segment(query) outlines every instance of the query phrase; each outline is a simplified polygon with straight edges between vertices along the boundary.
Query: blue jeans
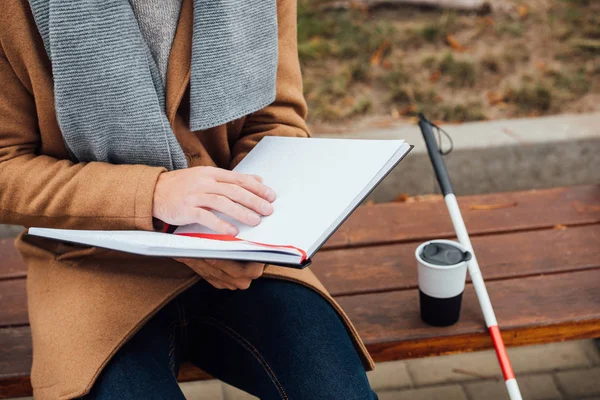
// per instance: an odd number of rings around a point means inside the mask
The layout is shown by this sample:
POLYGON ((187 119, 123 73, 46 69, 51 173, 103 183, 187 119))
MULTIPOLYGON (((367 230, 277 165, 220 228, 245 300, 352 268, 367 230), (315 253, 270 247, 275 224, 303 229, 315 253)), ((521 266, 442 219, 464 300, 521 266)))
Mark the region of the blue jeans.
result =
POLYGON ((86 399, 147 399, 184 399, 176 379, 181 360, 189 361, 213 376, 263 399, 361 399, 378 399, 370 387, 363 366, 344 326, 334 309, 316 292, 298 284, 274 279, 260 278, 252 283, 249 289, 241 291, 217 290, 204 281, 198 282, 161 309, 147 324, 118 351, 104 369, 86 399))

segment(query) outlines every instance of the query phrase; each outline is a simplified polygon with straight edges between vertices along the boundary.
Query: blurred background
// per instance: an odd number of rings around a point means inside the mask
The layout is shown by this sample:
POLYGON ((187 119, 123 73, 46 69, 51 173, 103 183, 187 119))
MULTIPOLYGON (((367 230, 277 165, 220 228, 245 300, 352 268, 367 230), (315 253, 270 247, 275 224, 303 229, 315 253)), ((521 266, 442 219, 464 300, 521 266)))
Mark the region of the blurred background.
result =
POLYGON ((299 0, 298 30, 299 48, 311 124, 319 131, 367 118, 376 126, 389 120, 410 118, 423 111, 431 119, 449 122, 461 122, 599 111, 600 107, 600 2, 592 0, 535 0, 524 2, 496 0, 492 2, 455 0, 423 1, 407 0, 345 1, 299 0), (431 7, 415 7, 411 3, 430 3, 431 7))

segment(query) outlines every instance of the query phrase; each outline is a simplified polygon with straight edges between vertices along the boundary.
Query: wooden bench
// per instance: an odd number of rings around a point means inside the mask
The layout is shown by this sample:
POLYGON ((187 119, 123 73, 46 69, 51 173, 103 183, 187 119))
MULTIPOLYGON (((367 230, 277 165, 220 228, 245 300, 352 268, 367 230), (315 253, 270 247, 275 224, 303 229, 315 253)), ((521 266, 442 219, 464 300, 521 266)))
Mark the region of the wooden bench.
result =
MULTIPOLYGON (((507 346, 514 346, 575 339, 600 337, 600 186, 578 187, 461 197, 459 200, 507 346)), ((312 268, 351 317, 376 362, 493 348, 471 285, 467 284, 460 322, 452 327, 436 328, 425 325, 419 317, 417 280, 414 250, 419 243, 433 238, 452 238, 454 233, 442 199, 429 201, 361 206, 317 255, 312 268)), ((0 240, 0 398, 30 395, 29 371, 31 363, 31 348, 25 289, 26 269, 13 246, 12 240, 0 240)), ((180 380, 206 379, 207 375, 187 364, 182 369, 180 380)))

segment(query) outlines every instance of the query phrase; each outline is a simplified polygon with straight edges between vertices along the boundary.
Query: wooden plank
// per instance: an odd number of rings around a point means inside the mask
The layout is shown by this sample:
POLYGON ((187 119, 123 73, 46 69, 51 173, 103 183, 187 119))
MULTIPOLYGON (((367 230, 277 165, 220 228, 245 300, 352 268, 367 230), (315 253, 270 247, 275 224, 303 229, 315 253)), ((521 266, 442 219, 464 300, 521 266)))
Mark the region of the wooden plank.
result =
MULTIPOLYGON (((555 341, 600 337, 600 268, 585 271, 491 282, 488 287, 507 346, 544 343, 555 341)), ((478 304, 471 286, 467 285, 460 322, 452 327, 438 328, 425 325, 418 317, 418 290, 411 290, 341 297, 338 301, 350 316, 374 358, 378 362, 492 348, 478 304)), ((31 350, 29 327, 0 329, 0 386, 4 387, 4 378, 10 378, 14 388, 16 378, 20 377, 24 388, 31 362, 31 350)), ((196 369, 183 370, 179 377, 186 380, 204 376, 196 369)), ((11 396, 23 396, 29 393, 11 393, 11 396)))
POLYGON ((0 327, 6 326, 25 325, 29 323, 28 318, 27 304, 26 287, 26 280, 22 278, 3 281, 0 281, 0 304, 3 304, 0 308, 0 327))
POLYGON ((26 385, 19 385, 16 378, 29 375, 32 359, 32 349, 30 328, 28 327, 10 328, 6 328, 0 329, 0 389, 0 393, 4 393, 5 389, 5 385, 4 381, 15 377, 15 380, 11 383, 12 390, 19 388, 26 388, 26 385))
POLYGON ((8 239, 0 239, 0 280, 24 277, 26 273, 26 267, 21 258, 14 245, 14 238, 8 239))
MULTIPOLYGON (((548 228, 559 224, 566 225, 592 224, 600 222, 600 185, 574 187, 459 197, 466 224, 472 236, 495 233, 548 228), (508 205, 515 204, 515 206, 490 210, 472 210, 471 207, 482 205, 508 205)), ((442 200, 412 203, 388 203, 359 207, 356 211, 324 245, 324 249, 413 241, 453 237, 454 233, 444 204, 442 200)), ((26 268, 12 243, 12 239, 2 239, 0 243, 0 280, 25 276, 26 268)))
POLYGON ((32 395, 32 389, 30 381, 28 376, 15 376, 17 377, 5 378, 0 378, 0 399, 8 399, 16 397, 23 397, 32 395))
MULTIPOLYGON (((508 346, 542 343, 565 340, 600 337, 600 268, 582 271, 490 282, 487 286, 499 323, 508 346)), ((460 322, 450 327, 440 328, 431 327, 420 321, 417 289, 336 298, 355 325, 376 360, 380 361, 437 355, 465 351, 492 348, 474 290, 470 283, 465 290, 460 322)))
MULTIPOLYGON (((553 273, 564 271, 586 269, 600 266, 600 224, 562 229, 552 229, 476 237, 472 240, 484 277, 487 281, 522 276, 553 273)), ((413 288, 417 287, 417 270, 414 252, 421 241, 407 243, 328 251, 317 254, 311 268, 323 283, 334 296, 413 288)))
MULTIPOLYGON (((600 267, 600 224, 570 228, 523 232, 477 237, 473 237, 473 245, 477 252, 484 278, 488 281, 534 275, 581 270, 600 267)), ((327 251, 318 255, 315 259, 312 269, 332 295, 337 296, 416 288, 417 284, 417 271, 414 251, 420 242, 327 251)), ((0 310, 0 326, 22 325, 28 323, 25 287, 25 279, 15 279, 0 282, 0 303, 4 305, 0 310)))
MULTIPOLYGON (((567 225, 591 224, 600 222, 600 185, 574 187, 468 196, 460 197, 459 202, 467 228, 472 236, 484 234, 547 228, 560 224, 567 225), (471 209, 482 205, 493 206, 512 205, 505 208, 498 208, 489 210, 471 209)), ((333 248, 434 239, 454 236, 454 232, 443 200, 411 203, 387 203, 360 207, 326 243, 325 248, 333 248)))

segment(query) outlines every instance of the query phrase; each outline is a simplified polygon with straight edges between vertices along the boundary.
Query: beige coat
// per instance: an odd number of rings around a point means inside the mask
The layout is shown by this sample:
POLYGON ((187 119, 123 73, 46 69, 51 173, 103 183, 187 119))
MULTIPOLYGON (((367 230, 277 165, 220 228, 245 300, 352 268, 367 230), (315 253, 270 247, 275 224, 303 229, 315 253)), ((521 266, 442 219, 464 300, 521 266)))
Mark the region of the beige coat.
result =
MULTIPOLYGON (((158 176, 165 169, 140 165, 114 165, 98 162, 73 164, 68 158, 55 115, 51 66, 30 10, 28 0, 3 0, 0 22, 0 223, 79 229, 131 229, 152 230, 152 204, 154 187, 158 176)), ((87 248, 21 235, 17 240, 17 246, 28 266, 28 305, 33 341, 33 364, 31 377, 36 399, 73 398, 87 394, 106 362, 162 305, 200 279, 190 268, 169 258, 149 258, 96 248, 87 248)), ((167 71, 166 94, 167 116, 191 166, 208 165, 232 169, 264 135, 308 136, 305 122, 306 106, 303 96, 296 40, 296 1, 278 0, 279 54, 276 101, 264 109, 233 122, 203 131, 191 132, 188 127, 190 62, 192 23, 192 0, 184 0, 167 71)), ((346 324, 366 368, 371 370, 373 363, 348 319, 310 270, 297 270, 268 266, 264 275, 297 282, 317 290, 336 307, 346 324)))

